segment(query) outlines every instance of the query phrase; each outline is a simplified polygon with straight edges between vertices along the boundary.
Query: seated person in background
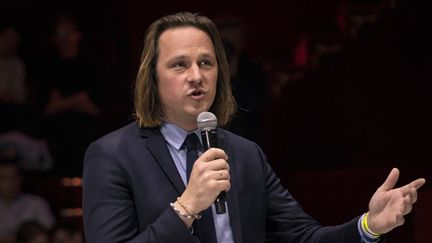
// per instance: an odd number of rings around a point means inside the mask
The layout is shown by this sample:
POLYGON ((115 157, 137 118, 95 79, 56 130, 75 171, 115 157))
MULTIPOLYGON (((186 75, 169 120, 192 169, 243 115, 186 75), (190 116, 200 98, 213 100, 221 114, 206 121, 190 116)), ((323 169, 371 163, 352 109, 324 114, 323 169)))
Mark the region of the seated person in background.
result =
POLYGON ((53 39, 55 49, 55 53, 47 58, 39 78, 42 84, 41 91, 44 102, 43 109, 45 114, 44 131, 53 154, 54 163, 54 170, 63 174, 80 174, 82 167, 82 159, 85 149, 89 142, 95 138, 95 131, 97 130, 96 119, 100 113, 100 109, 97 104, 98 76, 96 69, 98 65, 94 64, 91 57, 84 52, 82 48, 82 44, 83 34, 78 26, 77 22, 70 16, 62 15, 57 20, 55 27, 53 39))
POLYGON ((98 88, 93 85, 96 78, 95 67, 88 62, 88 59, 81 50, 81 43, 83 35, 73 18, 66 16, 60 16, 57 21, 55 28, 54 41, 56 52, 50 61, 52 66, 47 67, 50 68, 48 80, 50 86, 48 102, 44 112, 48 115, 53 115, 68 112, 82 113, 87 115, 94 116, 98 114, 99 110, 92 96, 93 89, 98 88))
POLYGON ((19 131, 11 131, 4 133, 0 134, 0 150, 11 150, 15 151, 19 160, 19 166, 21 170, 25 172, 48 171, 52 168, 52 158, 46 142, 32 137, 26 134, 19 131))
POLYGON ((26 73, 25 66, 20 57, 18 57, 17 52, 20 40, 20 35, 14 26, 5 24, 4 26, 0 26, 0 102, 3 103, 24 104, 26 100, 27 89, 26 88, 25 77, 26 73))
POLYGON ((0 242, 12 242, 21 224, 28 221, 34 221, 39 223, 48 229, 52 227, 54 223, 54 217, 47 202, 42 198, 36 195, 26 194, 21 192, 21 183, 22 179, 19 167, 18 166, 18 158, 14 155, 13 151, 0 151, 0 223, 0 242))
POLYGON ((1 116, 0 123, 0 132, 25 129, 27 124, 25 104, 27 99, 26 69, 24 63, 17 53, 20 41, 20 35, 16 28, 13 24, 5 23, 0 23, 0 112, 1 116))
POLYGON ((24 223, 20 226, 16 236, 16 243, 49 243, 49 235, 47 230, 44 226, 37 222, 33 221, 29 221, 24 223))

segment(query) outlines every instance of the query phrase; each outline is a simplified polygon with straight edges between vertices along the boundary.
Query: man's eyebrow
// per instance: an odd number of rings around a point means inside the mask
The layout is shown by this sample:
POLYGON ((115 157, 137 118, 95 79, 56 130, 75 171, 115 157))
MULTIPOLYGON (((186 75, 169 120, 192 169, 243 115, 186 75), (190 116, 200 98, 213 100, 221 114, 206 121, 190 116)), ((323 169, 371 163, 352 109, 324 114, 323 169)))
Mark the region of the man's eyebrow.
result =
MULTIPOLYGON (((186 55, 182 54, 179 55, 175 56, 174 56, 168 60, 170 61, 168 62, 179 61, 185 61, 190 59, 190 57, 186 55)), ((199 58, 217 58, 213 54, 208 52, 204 52, 204 53, 199 54, 199 58)))
POLYGON ((178 55, 180 56, 175 56, 169 60, 185 60, 189 58, 185 55, 178 55))
POLYGON ((209 58, 215 58, 215 56, 209 53, 204 53, 200 55, 200 57, 209 58))

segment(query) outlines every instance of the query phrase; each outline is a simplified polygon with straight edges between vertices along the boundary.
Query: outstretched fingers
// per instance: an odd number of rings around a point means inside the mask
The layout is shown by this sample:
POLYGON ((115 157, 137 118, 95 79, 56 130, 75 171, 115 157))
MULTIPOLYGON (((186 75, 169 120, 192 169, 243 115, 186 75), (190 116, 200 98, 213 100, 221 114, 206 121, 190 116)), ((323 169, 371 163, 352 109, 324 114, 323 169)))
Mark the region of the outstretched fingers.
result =
POLYGON ((388 191, 392 189, 393 189, 397 182, 399 177, 400 172, 399 171, 397 168, 393 168, 387 178, 385 182, 380 186, 378 190, 383 191, 388 191))
POLYGON ((412 193, 413 193, 413 190, 416 191, 422 186, 425 184, 425 179, 422 178, 418 179, 417 179, 406 185, 400 188, 404 196, 405 195, 412 193))
POLYGON ((404 216, 410 213, 413 209, 413 205, 417 200, 417 190, 425 184, 425 179, 421 178, 415 180, 408 184, 401 187, 395 188, 399 177, 400 172, 397 168, 393 168, 383 184, 378 189, 370 201, 369 208, 371 224, 375 226, 375 232, 386 233, 394 228, 404 224, 405 221, 404 216))
POLYGON ((407 185, 409 185, 417 190, 422 186, 425 184, 426 180, 424 178, 421 178, 417 179, 409 184, 407 185))
POLYGON ((403 198, 401 207, 401 211, 402 215, 406 215, 410 213, 412 210, 413 205, 417 200, 417 191, 425 182, 425 180, 421 178, 414 181, 400 188, 403 198))

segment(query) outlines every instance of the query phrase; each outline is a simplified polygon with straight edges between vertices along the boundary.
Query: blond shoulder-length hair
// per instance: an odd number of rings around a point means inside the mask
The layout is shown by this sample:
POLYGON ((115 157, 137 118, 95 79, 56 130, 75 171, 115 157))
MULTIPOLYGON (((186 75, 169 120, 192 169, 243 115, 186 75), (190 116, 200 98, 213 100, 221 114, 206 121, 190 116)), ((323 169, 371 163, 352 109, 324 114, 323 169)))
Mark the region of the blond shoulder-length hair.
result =
POLYGON ((213 103, 209 111, 215 114, 218 119, 219 126, 223 126, 227 124, 236 110, 236 103, 231 90, 229 66, 225 54, 222 42, 216 26, 211 20, 206 17, 195 14, 185 12, 166 16, 159 19, 150 25, 146 32, 140 66, 135 85, 135 95, 134 99, 135 107, 135 115, 140 127, 160 127, 165 120, 159 97, 158 90, 156 72, 156 65, 158 57, 158 42, 159 38, 164 31, 174 28, 191 26, 205 32, 210 38, 214 47, 218 64, 218 75, 216 95, 213 103))

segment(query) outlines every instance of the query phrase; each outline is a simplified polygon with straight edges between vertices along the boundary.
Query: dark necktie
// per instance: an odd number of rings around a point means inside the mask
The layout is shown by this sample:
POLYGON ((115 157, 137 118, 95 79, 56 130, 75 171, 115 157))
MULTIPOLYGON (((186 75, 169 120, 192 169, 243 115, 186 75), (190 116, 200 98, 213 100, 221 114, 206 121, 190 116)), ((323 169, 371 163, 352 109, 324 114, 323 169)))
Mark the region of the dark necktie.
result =
MULTIPOLYGON (((202 217, 198 220, 195 220, 193 224, 195 235, 199 238, 201 243, 217 243, 217 241, 214 224, 211 206, 209 208, 201 212, 202 217)), ((190 133, 186 138, 184 143, 187 149, 186 164, 186 169, 187 181, 189 181, 190 174, 194 163, 198 157, 198 150, 200 143, 198 138, 195 133, 190 133)))

